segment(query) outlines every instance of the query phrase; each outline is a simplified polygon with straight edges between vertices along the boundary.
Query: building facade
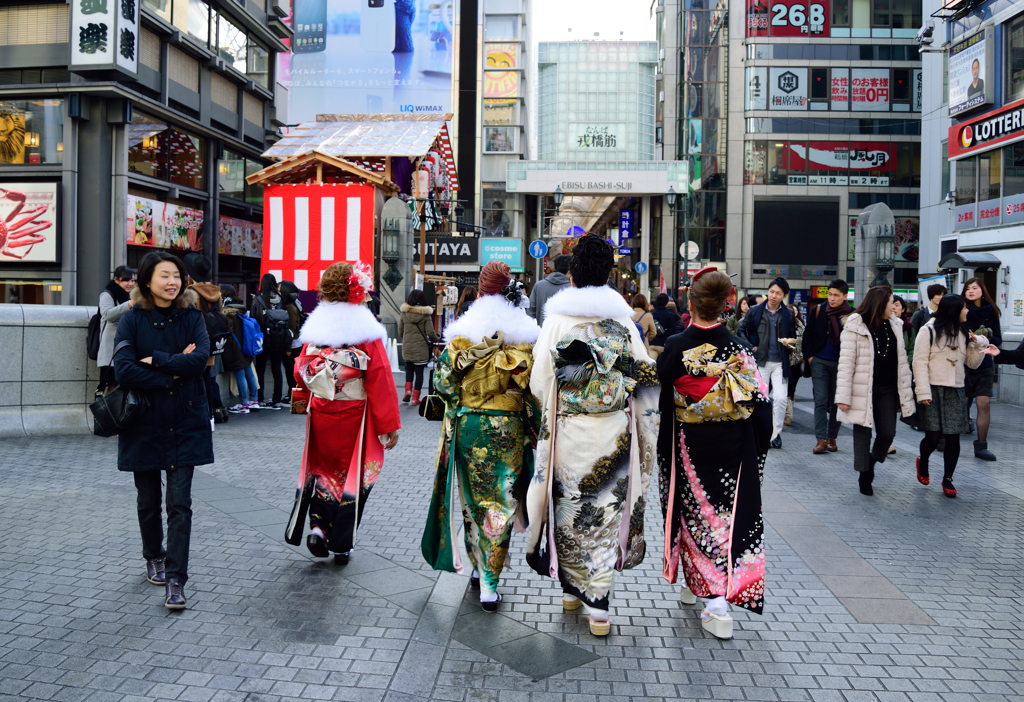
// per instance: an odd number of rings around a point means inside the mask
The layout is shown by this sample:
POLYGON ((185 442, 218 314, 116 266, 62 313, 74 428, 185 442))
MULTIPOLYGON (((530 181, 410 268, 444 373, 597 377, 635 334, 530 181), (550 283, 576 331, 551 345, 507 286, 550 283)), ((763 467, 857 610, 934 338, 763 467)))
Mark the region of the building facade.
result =
MULTIPOLYGON (((1000 310, 1004 347, 1015 348, 1024 336, 1024 233, 1024 29, 1024 2, 1001 1, 946 3, 943 11, 936 5, 939 20, 932 44, 946 50, 939 56, 944 68, 938 72, 939 60, 931 62, 928 83, 935 95, 942 94, 928 148, 948 162, 927 172, 929 194, 936 214, 946 209, 945 218, 935 215, 928 260, 921 263, 921 276, 944 275, 952 292, 959 293, 967 277, 981 277, 1000 310), (942 206, 934 200, 946 192, 942 206)), ((999 399, 1020 404, 1024 399, 1021 372, 1011 366, 999 367, 999 399)))
POLYGON ((276 80, 276 55, 289 49, 281 40, 292 32, 281 20, 286 11, 274 1, 208 2, 201 0, 140 0, 136 2, 74 0, 5 5, 0 11, 0 220, 7 222, 0 247, 0 303, 92 304, 118 264, 134 265, 148 251, 158 248, 180 255, 200 250, 214 259, 219 281, 252 286, 258 279, 262 229, 262 192, 245 184, 244 177, 267 165, 260 157, 284 122, 286 101, 276 80))
MULTIPOLYGON (((659 33, 664 51, 662 130, 664 154, 689 161, 689 206, 676 217, 675 247, 663 246, 662 254, 676 256, 682 228, 689 223, 692 269, 709 262, 723 262, 741 290, 763 290, 777 274, 789 278, 797 300, 805 300, 834 277, 854 278, 853 224, 859 212, 872 203, 885 202, 896 214, 900 254, 894 276, 897 287, 916 291, 920 196, 922 79, 920 57, 914 35, 922 23, 921 2, 849 0, 784 0, 774 4, 751 0, 737 7, 724 0, 665 0, 659 33)), ((672 216, 666 205, 661 216, 672 216)))

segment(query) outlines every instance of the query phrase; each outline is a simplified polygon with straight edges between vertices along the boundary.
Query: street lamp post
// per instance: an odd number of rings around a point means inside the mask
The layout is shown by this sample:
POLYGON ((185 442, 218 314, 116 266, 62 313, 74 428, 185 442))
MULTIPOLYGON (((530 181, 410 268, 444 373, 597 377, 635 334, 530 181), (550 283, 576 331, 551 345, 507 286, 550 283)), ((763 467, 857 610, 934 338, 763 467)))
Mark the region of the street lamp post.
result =
MULTIPOLYGON (((666 200, 673 215, 673 231, 675 232, 677 228, 676 222, 678 214, 682 211, 684 218, 684 244, 682 257, 683 273, 683 287, 688 287, 689 281, 688 267, 689 253, 689 220, 688 216, 689 198, 688 193, 685 198, 681 207, 677 208, 678 195, 671 185, 666 195, 666 200)), ((678 282, 678 270, 676 279, 678 282)))
POLYGON ((887 278, 888 271, 893 270, 895 262, 895 235, 892 227, 888 225, 879 225, 879 231, 876 237, 876 255, 875 266, 877 270, 877 275, 869 287, 874 287, 883 285, 888 286, 889 282, 887 278))

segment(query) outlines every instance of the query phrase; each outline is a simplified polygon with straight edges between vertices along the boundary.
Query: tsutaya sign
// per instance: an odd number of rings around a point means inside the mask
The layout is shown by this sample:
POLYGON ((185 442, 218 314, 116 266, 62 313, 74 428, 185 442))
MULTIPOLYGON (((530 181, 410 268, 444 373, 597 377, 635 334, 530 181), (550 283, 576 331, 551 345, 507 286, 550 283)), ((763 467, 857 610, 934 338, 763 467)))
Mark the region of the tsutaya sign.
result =
POLYGON ((687 185, 687 163, 683 161, 626 161, 580 162, 578 169, 570 169, 565 166, 578 165, 571 161, 513 161, 508 164, 506 188, 507 192, 549 194, 560 188, 565 194, 600 194, 637 196, 667 193, 670 186, 678 192, 685 192, 687 185), (591 170, 596 165, 600 170, 591 170))

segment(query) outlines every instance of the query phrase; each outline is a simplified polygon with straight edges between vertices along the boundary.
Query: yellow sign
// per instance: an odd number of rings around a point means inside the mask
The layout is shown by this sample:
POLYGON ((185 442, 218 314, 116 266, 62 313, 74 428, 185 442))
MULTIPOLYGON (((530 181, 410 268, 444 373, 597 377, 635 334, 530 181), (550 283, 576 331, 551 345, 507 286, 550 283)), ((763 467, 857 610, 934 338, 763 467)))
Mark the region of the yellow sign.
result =
POLYGON ((823 299, 827 298, 828 288, 827 286, 815 286, 810 288, 810 294, 812 298, 818 298, 823 299))
POLYGON ((23 112, 2 110, 0 114, 0 164, 23 164, 25 160, 26 135, 25 130, 25 117, 23 112))
POLYGON ((514 70, 495 70, 499 69, 516 69, 517 44, 511 43, 492 43, 487 45, 487 65, 484 74, 484 98, 495 104, 497 98, 497 104, 508 103, 514 103, 518 95, 518 84, 519 74, 514 70))

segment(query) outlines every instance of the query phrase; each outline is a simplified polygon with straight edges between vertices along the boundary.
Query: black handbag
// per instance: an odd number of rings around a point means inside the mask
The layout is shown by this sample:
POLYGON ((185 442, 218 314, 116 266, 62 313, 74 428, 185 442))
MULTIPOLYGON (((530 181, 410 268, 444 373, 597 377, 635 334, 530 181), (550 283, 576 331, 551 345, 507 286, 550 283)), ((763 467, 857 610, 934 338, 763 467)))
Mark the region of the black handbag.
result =
MULTIPOLYGON (((429 421, 443 421, 446 408, 445 403, 440 396, 430 392, 420 401, 419 408, 419 415, 429 421)), ((430 390, 433 391, 433 371, 431 371, 429 382, 430 390)))
POLYGON ((118 387, 111 392, 96 399, 90 406, 94 420, 93 433, 98 436, 107 437, 118 435, 136 424, 148 408, 150 403, 147 397, 137 390, 118 387))

